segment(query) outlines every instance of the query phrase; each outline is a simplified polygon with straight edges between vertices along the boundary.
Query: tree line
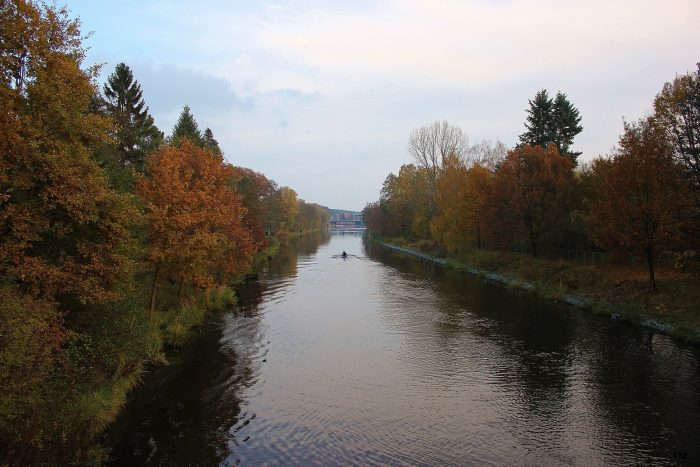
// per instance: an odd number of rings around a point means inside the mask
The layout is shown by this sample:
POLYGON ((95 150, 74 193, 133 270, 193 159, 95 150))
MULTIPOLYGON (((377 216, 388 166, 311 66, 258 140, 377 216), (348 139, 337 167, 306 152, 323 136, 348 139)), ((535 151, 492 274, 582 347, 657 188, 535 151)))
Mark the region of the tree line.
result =
POLYGON ((171 345, 208 310, 220 308, 233 300, 229 287, 248 271, 257 254, 267 248, 272 237, 285 237, 296 231, 324 227, 330 216, 328 208, 301 200, 290 187, 280 187, 262 174, 228 163, 211 129, 202 131, 186 105, 169 137, 157 128, 130 67, 120 62, 101 88, 97 83, 99 66, 84 67, 85 52, 78 20, 70 18, 67 10, 30 1, 1 1, 0 98, 0 464, 62 463, 99 461, 106 453, 93 441, 117 413, 129 389, 137 382, 145 363, 163 362, 163 344, 171 345))
POLYGON ((417 242, 444 254, 460 256, 483 248, 520 251, 527 248, 536 258, 544 247, 591 250, 609 253, 614 258, 641 257, 647 265, 650 291, 657 291, 655 272, 659 254, 673 255, 679 268, 697 262, 700 245, 700 66, 697 71, 678 76, 665 84, 654 99, 653 113, 636 121, 626 122, 616 147, 607 155, 586 164, 577 164, 579 153, 572 149, 574 139, 582 130, 580 113, 561 91, 552 100, 546 90, 540 90, 529 104, 524 131, 517 146, 509 150, 501 143, 482 142, 471 146, 463 130, 444 121, 426 125, 415 130, 409 135, 408 150, 414 162, 402 166, 397 175, 389 174, 383 183, 379 200, 368 204, 363 211, 368 228, 383 236, 417 242))

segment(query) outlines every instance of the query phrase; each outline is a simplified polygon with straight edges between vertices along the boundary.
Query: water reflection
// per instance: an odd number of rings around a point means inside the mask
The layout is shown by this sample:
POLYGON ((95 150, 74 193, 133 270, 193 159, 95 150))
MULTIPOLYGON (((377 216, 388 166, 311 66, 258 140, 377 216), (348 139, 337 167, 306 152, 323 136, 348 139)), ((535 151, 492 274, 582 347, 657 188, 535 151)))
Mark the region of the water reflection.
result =
MULTIPOLYGON (((413 306, 420 308, 420 316, 410 313, 398 313, 387 318, 404 330, 421 330, 410 341, 407 363, 426 364, 417 369, 417 375, 449 376, 451 384, 465 385, 470 383, 456 381, 455 369, 469 369, 466 379, 487 378, 499 392, 498 403, 507 415, 498 422, 502 428, 510 427, 524 458, 536 463, 579 463, 582 458, 595 464, 640 463, 673 464, 684 459, 698 459, 700 451, 697 435, 700 424, 700 372, 698 350, 680 345, 669 338, 623 323, 615 323, 537 298, 524 292, 510 291, 505 294, 503 288, 384 250, 368 246, 368 253, 399 271, 409 282, 422 281, 427 287, 426 297, 413 293, 413 306), (440 359, 425 358, 435 341, 440 341, 440 359), (432 321, 436 332, 425 339, 425 320, 432 321), (487 368, 469 368, 469 360, 487 368)), ((397 276, 385 277, 387 287, 397 276)), ((503 441, 505 433, 495 434, 503 441)))
POLYGON ((648 464, 698 463, 700 451, 696 438, 700 428, 700 362, 697 351, 642 329, 590 315, 517 291, 513 291, 367 244, 355 233, 303 237, 287 245, 267 266, 259 280, 240 289, 241 302, 236 313, 226 314, 202 335, 179 367, 164 369, 140 391, 115 430, 117 463, 222 465, 275 463, 287 465, 363 465, 648 464), (347 260, 337 256, 347 250, 347 260))
POLYGON ((174 363, 147 376, 143 385, 136 390, 126 408, 110 431, 109 439, 115 440, 113 447, 114 465, 137 465, 147 463, 154 465, 197 465, 204 459, 216 460, 224 458, 231 435, 230 428, 242 417, 240 389, 254 382, 249 362, 219 345, 222 334, 221 329, 214 327, 203 328, 193 344, 183 349, 181 356, 170 356, 174 363))
POLYGON ((261 330, 258 307, 266 298, 289 286, 296 274, 299 256, 310 256, 330 240, 329 232, 318 232, 281 244, 279 253, 265 265, 262 280, 245 283, 237 289, 239 304, 235 313, 221 314, 197 330, 191 342, 177 352, 169 355, 170 365, 156 370, 144 378, 144 383, 134 391, 125 409, 107 434, 106 443, 111 446, 113 465, 216 465, 231 456, 232 448, 248 440, 237 433, 255 419, 255 413, 247 410, 246 392, 258 382, 260 367, 265 361, 266 345, 264 334, 261 330))

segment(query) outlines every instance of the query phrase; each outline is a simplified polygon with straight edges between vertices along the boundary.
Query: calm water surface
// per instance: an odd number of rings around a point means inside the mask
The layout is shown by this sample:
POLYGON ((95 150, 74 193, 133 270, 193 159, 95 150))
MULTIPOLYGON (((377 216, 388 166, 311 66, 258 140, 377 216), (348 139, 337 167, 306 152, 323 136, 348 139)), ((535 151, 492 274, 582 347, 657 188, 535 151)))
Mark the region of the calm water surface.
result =
POLYGON ((171 356, 175 363, 148 376, 109 433, 106 443, 113 445, 114 465, 310 465, 559 465, 700 464, 700 353, 661 335, 571 309, 365 244, 359 234, 307 236, 285 247, 256 282, 241 288, 238 308, 211 321, 181 353, 171 356), (336 256, 344 250, 351 256, 346 260, 336 256))

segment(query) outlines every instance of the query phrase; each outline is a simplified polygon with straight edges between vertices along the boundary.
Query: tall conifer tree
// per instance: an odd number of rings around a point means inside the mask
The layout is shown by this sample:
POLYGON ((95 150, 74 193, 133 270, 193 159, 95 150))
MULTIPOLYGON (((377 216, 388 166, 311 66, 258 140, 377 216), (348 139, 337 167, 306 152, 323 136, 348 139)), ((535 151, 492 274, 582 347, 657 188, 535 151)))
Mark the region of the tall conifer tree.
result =
POLYGON ((560 154, 569 157, 576 165, 577 157, 582 153, 578 152, 570 151, 570 147, 573 143, 573 138, 582 131, 582 126, 580 125, 581 117, 578 111, 567 98, 565 94, 558 92, 554 101, 552 110, 553 118, 553 131, 554 143, 559 150, 560 154))
POLYGON ((553 127, 552 115, 553 105, 552 99, 550 98, 546 89, 542 89, 536 94, 534 99, 529 101, 530 108, 526 111, 527 115, 525 125, 527 130, 524 134, 520 135, 520 141, 521 145, 529 144, 529 145, 546 147, 550 144, 554 143, 552 127, 553 127))
POLYGON ((196 145, 201 147, 203 144, 203 138, 189 106, 185 105, 173 129, 173 133, 171 137, 171 140, 176 143, 184 138, 188 139, 196 145))
POLYGON ((214 137, 212 130, 210 128, 206 128, 202 138, 203 146, 212 150, 218 154, 222 154, 218 141, 214 137))
POLYGON ((576 160, 580 152, 569 151, 575 137, 583 130, 580 124, 581 118, 579 112, 568 99, 565 94, 558 92, 554 101, 549 96, 547 90, 543 89, 536 94, 534 99, 529 101, 529 107, 527 114, 525 126, 527 131, 520 136, 520 145, 526 144, 546 147, 553 143, 562 155, 568 157, 576 164, 576 160))
POLYGON ((162 143, 164 135, 154 124, 153 119, 144 103, 140 86, 133 76, 131 69, 125 63, 119 63, 104 86, 104 93, 107 113, 111 116, 115 123, 113 135, 116 140, 121 159, 124 164, 134 166, 139 172, 143 171, 145 155, 150 151, 156 149, 162 143))

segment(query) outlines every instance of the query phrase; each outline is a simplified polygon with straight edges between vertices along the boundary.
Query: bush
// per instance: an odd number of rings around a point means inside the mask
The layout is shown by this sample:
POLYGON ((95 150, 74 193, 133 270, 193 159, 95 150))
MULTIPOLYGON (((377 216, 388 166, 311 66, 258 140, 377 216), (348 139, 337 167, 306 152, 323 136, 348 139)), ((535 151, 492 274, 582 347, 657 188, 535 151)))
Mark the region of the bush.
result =
POLYGON ((18 294, 12 287, 1 287, 0 292, 0 463, 10 459, 20 464, 37 449, 41 449, 47 440, 47 428, 54 400, 50 397, 52 376, 58 371, 61 362, 59 349, 67 334, 61 327, 60 317, 54 304, 18 294))

